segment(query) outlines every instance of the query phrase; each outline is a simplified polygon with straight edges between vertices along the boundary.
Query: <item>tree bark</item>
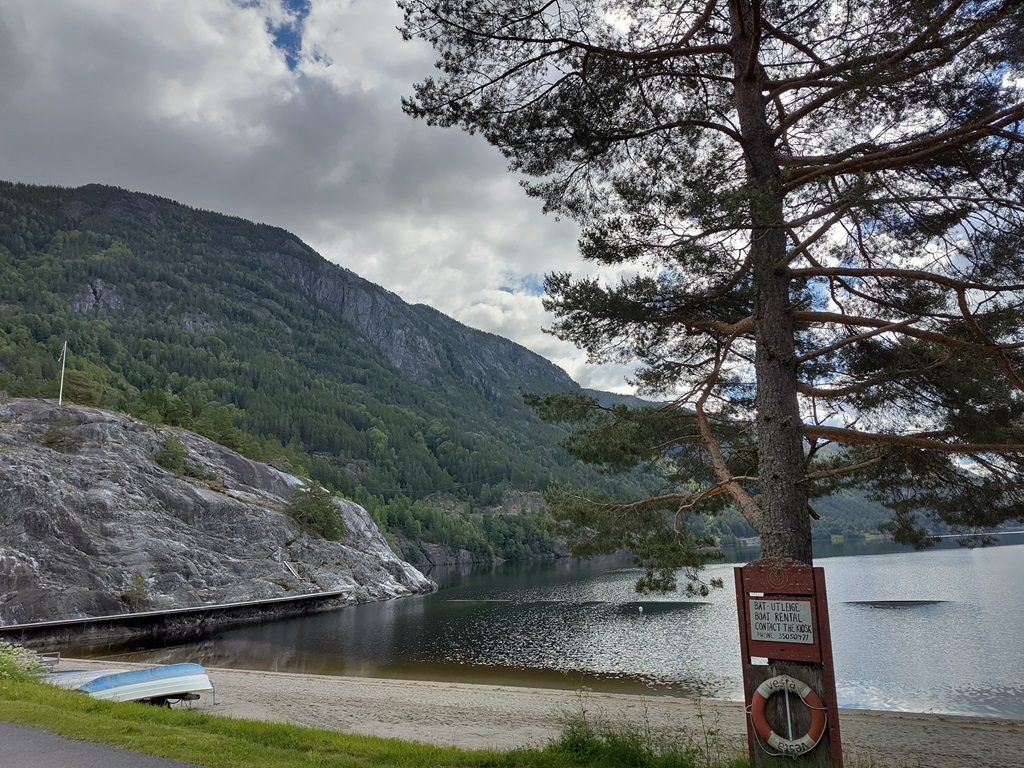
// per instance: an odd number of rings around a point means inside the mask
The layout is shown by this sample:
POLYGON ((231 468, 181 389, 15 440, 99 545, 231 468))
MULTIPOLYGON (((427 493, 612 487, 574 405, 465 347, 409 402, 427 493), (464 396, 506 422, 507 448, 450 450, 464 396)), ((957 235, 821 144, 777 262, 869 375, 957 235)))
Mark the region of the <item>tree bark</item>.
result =
POLYGON ((764 76, 757 60, 759 22, 751 0, 730 0, 736 105, 746 159, 752 225, 750 247, 755 296, 755 363, 759 480, 762 503, 759 525, 762 558, 788 558, 812 564, 811 535, 804 481, 804 449, 797 388, 797 358, 795 350, 795 327, 787 271, 781 169, 770 131, 762 81, 764 76))

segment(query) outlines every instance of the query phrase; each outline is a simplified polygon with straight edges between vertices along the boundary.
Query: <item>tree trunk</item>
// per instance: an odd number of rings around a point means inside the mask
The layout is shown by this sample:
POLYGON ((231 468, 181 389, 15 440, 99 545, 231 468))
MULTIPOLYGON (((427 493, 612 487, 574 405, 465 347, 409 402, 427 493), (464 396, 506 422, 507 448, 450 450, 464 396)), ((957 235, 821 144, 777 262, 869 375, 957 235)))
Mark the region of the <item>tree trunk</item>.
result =
POLYGON ((756 54, 758 26, 750 0, 730 0, 736 107, 746 156, 752 226, 750 246, 755 295, 755 359, 759 490, 762 498, 759 526, 762 558, 784 557, 812 563, 811 538, 804 474, 804 456, 802 426, 797 395, 795 327, 789 290, 780 167, 771 134, 761 83, 763 76, 756 54))

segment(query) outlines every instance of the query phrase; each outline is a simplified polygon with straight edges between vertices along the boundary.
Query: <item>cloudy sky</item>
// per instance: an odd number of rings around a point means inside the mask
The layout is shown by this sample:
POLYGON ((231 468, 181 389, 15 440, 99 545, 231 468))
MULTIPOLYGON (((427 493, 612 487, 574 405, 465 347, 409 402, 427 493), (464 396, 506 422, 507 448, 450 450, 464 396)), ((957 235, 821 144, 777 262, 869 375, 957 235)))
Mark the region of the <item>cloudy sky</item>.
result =
POLYGON ((191 205, 280 226, 293 232, 325 256, 415 303, 424 302, 471 326, 506 336, 553 360, 585 386, 626 392, 624 368, 588 366, 580 352, 540 331, 551 322, 541 308, 540 284, 547 271, 586 271, 576 251, 576 225, 541 215, 539 202, 525 197, 499 153, 479 137, 432 127, 403 115, 399 98, 432 69, 433 53, 423 44, 403 42, 396 29, 402 17, 391 0, 0 0, 0 180, 72 186, 96 182, 157 194, 191 205))

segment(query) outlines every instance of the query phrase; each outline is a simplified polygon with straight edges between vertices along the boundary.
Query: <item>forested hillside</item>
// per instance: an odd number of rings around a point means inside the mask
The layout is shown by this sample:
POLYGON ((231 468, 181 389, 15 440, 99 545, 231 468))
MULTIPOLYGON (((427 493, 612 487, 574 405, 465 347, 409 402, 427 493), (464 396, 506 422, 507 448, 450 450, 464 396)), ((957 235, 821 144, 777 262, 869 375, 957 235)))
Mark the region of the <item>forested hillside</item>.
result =
POLYGON ((69 348, 64 395, 72 402, 124 410, 151 421, 189 427, 245 454, 308 475, 367 507, 383 526, 414 541, 435 542, 483 556, 536 556, 552 549, 530 515, 483 514, 513 492, 542 491, 554 480, 611 486, 611 481, 567 456, 558 445, 565 431, 539 420, 522 401, 521 391, 552 392, 579 388, 561 369, 510 341, 463 326, 428 307, 412 305, 324 259, 284 230, 183 206, 164 199, 97 185, 71 189, 2 183, 0 195, 0 388, 13 396, 56 397, 63 340, 69 348))
MULTIPOLYGON (((553 482, 597 487, 627 496, 650 489, 654 479, 637 474, 606 476, 570 457, 560 446, 568 427, 542 422, 523 401, 522 394, 579 391, 578 385, 550 362, 507 340, 463 326, 429 307, 408 305, 397 296, 326 260, 285 230, 184 206, 161 198, 98 185, 73 189, 0 183, 0 391, 16 397, 57 397, 63 340, 69 347, 64 396, 73 403, 123 410, 151 422, 190 428, 254 459, 309 476, 366 507, 410 561, 426 563, 462 548, 479 557, 524 558, 560 551, 540 527, 538 494, 553 482)), ((824 501, 825 520, 815 522, 816 535, 872 531, 888 513, 857 495, 824 501)), ((728 539, 755 533, 738 517, 727 512, 701 530, 728 539)), ((608 404, 621 397, 590 392, 608 404)))

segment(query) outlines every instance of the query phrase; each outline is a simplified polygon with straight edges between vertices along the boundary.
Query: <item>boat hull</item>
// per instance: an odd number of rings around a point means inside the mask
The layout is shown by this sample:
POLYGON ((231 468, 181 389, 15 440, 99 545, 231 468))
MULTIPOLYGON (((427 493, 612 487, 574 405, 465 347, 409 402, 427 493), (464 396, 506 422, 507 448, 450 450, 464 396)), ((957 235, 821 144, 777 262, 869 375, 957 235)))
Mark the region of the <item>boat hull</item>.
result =
POLYGON ((98 699, 116 701, 138 701, 171 699, 213 690, 213 685, 204 668, 197 664, 177 664, 137 670, 99 670, 87 672, 55 672, 48 676, 48 681, 62 687, 80 691, 98 699))

